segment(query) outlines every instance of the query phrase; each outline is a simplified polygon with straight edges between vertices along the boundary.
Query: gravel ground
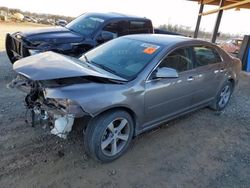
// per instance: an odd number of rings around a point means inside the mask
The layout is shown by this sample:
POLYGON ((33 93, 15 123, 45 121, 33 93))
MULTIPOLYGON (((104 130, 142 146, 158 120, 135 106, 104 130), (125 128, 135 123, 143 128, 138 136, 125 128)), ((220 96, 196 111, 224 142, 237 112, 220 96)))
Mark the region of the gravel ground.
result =
POLYGON ((47 134, 38 126, 34 128, 24 123, 25 110, 22 104, 24 94, 16 90, 6 88, 6 85, 14 75, 11 71, 11 67, 3 51, 0 55, 0 160, 0 188, 21 187, 39 187, 43 188, 61 187, 98 187, 102 188, 117 187, 147 188, 152 187, 162 188, 171 187, 185 187, 232 188, 239 187, 246 188, 250 186, 250 79, 250 75, 242 73, 240 82, 236 89, 229 105, 222 113, 217 113, 206 108, 189 114, 170 122, 166 125, 141 135, 134 140, 130 149, 123 157, 109 164, 101 164, 87 157, 83 148, 82 134, 76 131, 71 134, 68 140, 63 140, 54 136, 47 134))

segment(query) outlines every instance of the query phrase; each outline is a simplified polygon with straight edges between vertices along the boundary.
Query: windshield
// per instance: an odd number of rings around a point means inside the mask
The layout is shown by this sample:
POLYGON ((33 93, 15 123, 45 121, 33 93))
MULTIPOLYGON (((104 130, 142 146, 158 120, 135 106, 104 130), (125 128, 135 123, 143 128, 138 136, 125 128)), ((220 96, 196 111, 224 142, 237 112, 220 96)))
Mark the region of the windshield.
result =
POLYGON ((139 73, 159 52, 161 47, 158 45, 143 42, 131 39, 125 38, 117 38, 106 43, 88 52, 83 56, 79 59, 84 61, 88 60, 88 62, 96 66, 116 75, 126 79, 130 80, 136 77, 139 73))
POLYGON ((99 17, 93 16, 91 16, 87 14, 83 14, 75 19, 73 21, 66 25, 66 29, 67 27, 68 29, 83 35, 89 35, 93 33, 104 21, 104 19, 99 17))

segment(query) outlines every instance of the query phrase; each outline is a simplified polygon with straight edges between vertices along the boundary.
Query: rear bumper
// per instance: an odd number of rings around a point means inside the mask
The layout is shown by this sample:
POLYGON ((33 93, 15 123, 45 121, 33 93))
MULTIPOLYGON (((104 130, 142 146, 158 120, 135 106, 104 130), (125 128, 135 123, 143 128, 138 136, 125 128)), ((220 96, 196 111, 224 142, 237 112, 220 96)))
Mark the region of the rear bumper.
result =
POLYGON ((17 34, 18 33, 15 33, 11 35, 8 33, 7 32, 5 44, 7 54, 12 64, 16 61, 24 57, 26 57, 30 55, 27 47, 23 41, 24 40, 16 38, 17 34))

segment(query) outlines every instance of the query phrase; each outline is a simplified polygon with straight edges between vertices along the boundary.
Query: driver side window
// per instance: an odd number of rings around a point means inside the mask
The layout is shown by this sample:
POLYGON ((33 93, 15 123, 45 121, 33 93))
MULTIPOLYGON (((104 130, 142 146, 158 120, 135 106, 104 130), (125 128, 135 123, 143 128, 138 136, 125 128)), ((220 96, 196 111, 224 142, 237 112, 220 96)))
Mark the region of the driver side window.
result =
POLYGON ((183 72, 192 69, 192 59, 190 55, 190 51, 189 48, 179 48, 181 49, 177 49, 172 52, 163 59, 159 66, 159 68, 161 68, 163 67, 175 69, 178 73, 183 72))
POLYGON ((108 31, 114 34, 114 38, 128 34, 128 23, 124 21, 112 21, 103 28, 103 31, 108 31))

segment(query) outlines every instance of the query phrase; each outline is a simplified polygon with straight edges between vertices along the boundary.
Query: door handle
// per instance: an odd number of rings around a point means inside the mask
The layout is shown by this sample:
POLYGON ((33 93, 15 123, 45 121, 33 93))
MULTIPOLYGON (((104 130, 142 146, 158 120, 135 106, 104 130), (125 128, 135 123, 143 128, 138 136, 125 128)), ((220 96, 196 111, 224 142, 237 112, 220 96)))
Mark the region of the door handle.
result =
POLYGON ((215 70, 214 72, 215 74, 219 73, 219 70, 215 70))
POLYGON ((187 78, 187 82, 188 80, 189 82, 194 80, 194 78, 195 77, 191 76, 187 78))
POLYGON ((201 74, 198 75, 190 76, 187 78, 187 81, 192 81, 196 79, 202 78, 204 76, 201 74))

